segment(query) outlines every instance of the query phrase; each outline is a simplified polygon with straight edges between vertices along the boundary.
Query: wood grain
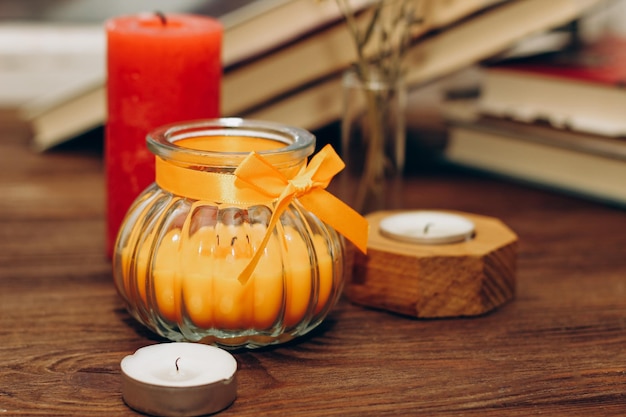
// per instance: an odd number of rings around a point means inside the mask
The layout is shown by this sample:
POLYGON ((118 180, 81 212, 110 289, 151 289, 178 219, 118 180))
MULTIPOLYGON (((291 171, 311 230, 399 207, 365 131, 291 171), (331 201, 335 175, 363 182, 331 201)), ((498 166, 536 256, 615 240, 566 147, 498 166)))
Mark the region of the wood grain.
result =
MULTIPOLYGON (((519 235, 516 299, 482 317, 439 320, 416 319, 360 307, 342 300, 328 319, 310 335, 287 345, 254 351, 237 352, 239 388, 237 401, 220 416, 406 416, 410 415, 481 416, 626 416, 626 211, 489 178, 447 170, 435 170, 407 180, 403 205, 408 208, 457 210, 500 218, 519 235)), ((101 154, 89 150, 63 149, 44 154, 32 153, 22 135, 5 129, 0 137, 0 362, 0 415, 13 416, 129 416, 138 415, 122 403, 119 361, 139 347, 162 341, 139 326, 124 310, 114 288, 109 263, 104 254, 104 186, 101 154)))

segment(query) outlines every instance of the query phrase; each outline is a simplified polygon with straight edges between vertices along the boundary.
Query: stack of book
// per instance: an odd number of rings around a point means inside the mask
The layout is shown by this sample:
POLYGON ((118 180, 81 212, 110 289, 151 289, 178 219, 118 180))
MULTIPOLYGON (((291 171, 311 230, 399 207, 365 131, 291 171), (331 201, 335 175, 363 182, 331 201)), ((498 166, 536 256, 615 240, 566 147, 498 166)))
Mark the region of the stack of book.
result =
POLYGON ((467 117, 450 117, 449 135, 445 155, 448 160, 464 166, 620 205, 626 205, 626 119, 623 115, 626 102, 626 39, 615 37, 603 37, 590 43, 553 53, 502 62, 485 68, 481 94, 477 100, 475 112, 467 117))
MULTIPOLYGON (((355 59, 355 48, 344 18, 334 1, 304 0, 247 0, 242 7, 218 17, 225 25, 223 52, 224 69, 221 110, 224 116, 235 116, 276 121, 315 130, 339 119, 341 115, 341 75, 355 59)), ((409 86, 420 86, 505 50, 526 36, 570 21, 605 0, 446 0, 425 0, 422 4, 427 11, 427 18, 415 33, 407 58, 409 65, 407 80, 409 86)), ((35 148, 44 150, 104 123, 106 119, 105 92, 105 74, 98 80, 90 80, 89 84, 66 90, 24 108, 24 113, 33 126, 35 148)), ((378 0, 350 0, 355 9, 361 10, 378 0)), ((367 19, 366 13, 358 13, 359 19, 367 19)))
MULTIPOLYGON (((409 88, 417 90, 424 85, 442 78, 515 46, 519 41, 538 32, 563 25, 602 4, 603 0, 473 0, 426 0, 425 4, 428 9, 429 20, 421 27, 407 53, 408 68, 406 78, 409 88)), ((333 29, 342 34, 338 38, 325 37, 328 32, 317 33, 310 36, 311 52, 302 60, 293 59, 292 67, 277 67, 276 77, 281 77, 285 70, 298 73, 299 81, 293 84, 294 88, 275 95, 255 108, 248 109, 241 112, 243 116, 277 121, 297 125, 309 129, 316 129, 340 118, 342 106, 341 87, 341 74, 354 60, 354 47, 344 22, 340 22, 333 29), (308 73, 308 66, 319 69, 315 75, 308 73)), ((299 50, 304 55, 301 42, 291 45, 291 53, 299 50)), ((250 71, 250 79, 258 79, 260 73, 250 71)), ((267 56, 267 65, 279 55, 267 56)))

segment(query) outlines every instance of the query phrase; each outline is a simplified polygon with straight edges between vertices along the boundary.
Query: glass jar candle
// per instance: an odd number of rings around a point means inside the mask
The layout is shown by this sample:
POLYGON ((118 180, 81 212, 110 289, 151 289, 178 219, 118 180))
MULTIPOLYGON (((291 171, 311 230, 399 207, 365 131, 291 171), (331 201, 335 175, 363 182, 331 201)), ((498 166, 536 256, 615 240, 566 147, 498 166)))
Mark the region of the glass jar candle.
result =
MULTIPOLYGON (((165 126, 148 134, 147 146, 156 157, 156 181, 137 198, 128 212, 119 232, 114 250, 113 265, 115 284, 131 315, 157 334, 175 341, 199 341, 229 348, 256 347, 285 342, 310 331, 322 321, 337 301, 344 283, 345 245, 335 226, 346 222, 354 213, 324 190, 330 179, 342 166, 331 155, 306 164, 315 147, 315 137, 307 131, 274 123, 225 118, 165 126)), ((354 217, 350 227, 357 230, 362 247, 364 218, 354 217)))

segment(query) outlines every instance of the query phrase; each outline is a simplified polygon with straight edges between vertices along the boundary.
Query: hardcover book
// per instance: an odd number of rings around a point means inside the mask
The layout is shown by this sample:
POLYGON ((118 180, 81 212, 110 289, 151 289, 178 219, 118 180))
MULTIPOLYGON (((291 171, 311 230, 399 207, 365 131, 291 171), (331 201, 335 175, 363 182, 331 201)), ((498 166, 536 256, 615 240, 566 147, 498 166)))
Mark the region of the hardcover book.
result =
POLYGON ((506 116, 522 121, 531 122, 537 120, 545 120, 557 127, 565 127, 581 131, 611 136, 626 135, 626 119, 623 113, 626 103, 626 39, 617 37, 604 37, 587 45, 547 54, 499 63, 486 68, 479 104, 479 108, 483 113, 496 116, 506 116))
POLYGON ((506 119, 481 116, 476 120, 451 120, 447 144, 443 156, 451 163, 523 182, 579 195, 591 199, 603 201, 622 206, 626 205, 626 139, 610 137, 556 128, 546 123, 526 123, 506 119))
MULTIPOLYGON (((552 0, 548 2, 544 0, 521 0, 499 3, 474 13, 447 26, 443 30, 427 35, 413 43, 407 53, 408 69, 406 78, 409 88, 414 89, 463 69, 511 48, 527 37, 564 24, 587 12, 603 2, 599 0, 552 0)), ((246 117, 266 119, 286 123, 295 123, 307 129, 317 129, 340 118, 342 109, 341 82, 340 73, 336 73, 315 83, 303 85, 287 94, 276 97, 260 106, 241 113, 246 117)))

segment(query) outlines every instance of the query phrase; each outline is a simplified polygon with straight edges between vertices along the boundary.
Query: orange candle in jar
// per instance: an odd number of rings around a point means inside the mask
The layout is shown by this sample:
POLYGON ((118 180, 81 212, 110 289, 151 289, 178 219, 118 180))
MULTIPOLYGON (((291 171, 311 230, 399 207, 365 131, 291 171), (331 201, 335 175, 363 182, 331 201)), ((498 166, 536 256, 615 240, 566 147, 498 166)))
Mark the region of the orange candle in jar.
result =
POLYGON ((259 152, 281 148, 286 146, 286 144, 276 140, 245 136, 219 136, 200 136, 178 140, 175 143, 179 146, 186 148, 203 151, 220 152, 259 152))
POLYGON ((299 234, 297 230, 292 227, 285 227, 283 233, 286 243, 286 249, 287 279, 285 283, 286 291, 285 322, 285 326, 290 327, 295 325, 300 322, 307 312, 310 305, 311 298, 313 291, 311 269, 311 262, 306 244, 299 234))
MULTIPOLYGON (((276 321, 280 312, 284 297, 284 284, 283 255, 278 237, 274 235, 269 241, 266 247, 265 254, 261 257, 251 280, 253 286, 251 289, 253 292, 253 305, 254 327, 258 329, 265 329, 271 327, 276 321)), ((265 226, 261 224, 252 225, 253 235, 253 244, 255 251, 261 242, 267 230, 265 226)))
MULTIPOLYGON (((285 228, 286 249, 282 249, 277 236, 272 237, 251 278, 244 285, 238 280, 238 276, 252 258, 253 251, 263 238, 266 228, 261 224, 236 226, 220 224, 216 227, 205 226, 196 231, 188 240, 181 240, 181 229, 172 229, 167 233, 155 253, 151 287, 160 315, 172 322, 180 322, 183 310, 197 327, 208 328, 240 329, 245 328, 265 329, 271 327, 279 317, 284 300, 284 326, 289 327, 300 322, 309 311, 313 293, 311 257, 304 241, 292 227, 285 228), (243 251, 238 242, 248 236, 251 246, 243 251), (219 234, 220 245, 215 246, 219 234)), ((313 310, 316 315, 327 305, 332 292, 333 278, 333 268, 332 261, 320 235, 314 235, 313 239, 318 269, 318 298, 313 310)), ((146 307, 148 296, 146 287, 149 261, 147 245, 142 245, 136 267, 135 292, 146 307)), ((132 284, 126 279, 127 292, 132 284)))
MULTIPOLYGON (((152 288, 159 312, 164 318, 173 322, 179 322, 183 310, 197 327, 235 329, 251 327, 259 329, 270 328, 278 319, 285 299, 284 324, 288 328, 300 322, 309 311, 313 290, 311 258, 304 240, 293 227, 285 227, 282 233, 285 240, 284 250, 276 235, 271 238, 252 276, 244 285, 237 278, 248 263, 266 232, 265 225, 245 223, 237 226, 219 224, 215 227, 205 226, 197 230, 186 240, 181 240, 181 229, 173 229, 166 233, 155 253, 154 266, 152 274, 152 288)), ((318 299, 313 312, 317 313, 328 303, 333 283, 333 270, 332 261, 321 236, 314 235, 313 240, 318 268, 318 299)), ((147 301, 146 284, 147 267, 149 263, 147 245, 142 245, 136 264, 136 290, 145 306, 147 301)))
MULTIPOLYGON (((164 318, 172 322, 181 322, 183 311, 197 327, 208 328, 239 329, 249 328, 264 329, 276 324, 286 298, 290 318, 285 321, 292 326, 294 317, 303 318, 307 311, 312 291, 310 258, 303 240, 292 228, 286 250, 282 247, 277 236, 273 235, 268 242, 251 278, 243 285, 238 279, 241 272, 248 264, 267 232, 266 225, 244 223, 240 225, 222 224, 213 219, 213 224, 190 232, 178 228, 170 230, 155 248, 151 289, 159 312, 164 318), (285 288, 289 289, 292 296, 285 298, 285 288), (287 268, 283 269, 283 257, 287 257, 287 268)), ((219 152, 239 152, 260 151, 280 148, 286 145, 276 140, 236 136, 203 136, 179 140, 175 143, 182 147, 219 152)), ((135 293, 139 295, 145 306, 149 297, 147 293, 148 255, 148 245, 142 245, 136 261, 135 293)), ((184 195, 192 194, 192 190, 179 190, 184 195)), ((182 182, 183 186, 194 187, 193 183, 182 182)), ((123 258, 123 264, 127 266, 128 260, 123 258)), ((124 251, 124 257, 131 255, 124 251)), ((126 282, 127 292, 130 284, 126 282)))
POLYGON ((313 235, 313 242, 317 258, 317 263, 319 274, 319 278, 318 299, 314 313, 317 314, 326 307, 332 294, 333 288, 333 273, 334 267, 333 262, 325 242, 321 235, 313 235))
POLYGON ((285 227, 284 234, 287 244, 287 279, 285 283, 287 295, 285 313, 285 325, 289 327, 295 325, 300 322, 308 311, 314 291, 312 275, 313 269, 311 258, 315 259, 317 267, 317 299, 313 313, 317 314, 327 305, 333 289, 333 275, 334 269, 332 260, 321 235, 313 235, 312 240, 315 253, 310 255, 307 245, 296 229, 292 227, 285 227))
MULTIPOLYGON (((311 277, 311 259, 301 237, 291 232, 286 251, 282 251, 278 236, 272 236, 250 279, 244 285, 238 280, 239 274, 247 265, 266 232, 265 226, 260 224, 224 225, 220 223, 214 227, 206 226, 198 230, 179 246, 175 242, 179 232, 171 232, 166 241, 157 251, 153 280, 155 296, 159 310, 164 317, 175 322, 180 319, 180 313, 183 309, 196 326, 207 328, 239 329, 248 328, 264 329, 272 326, 278 320, 285 299, 285 326, 295 325, 306 314, 311 301, 312 288, 311 277), (172 268, 172 262, 178 262, 178 268, 172 268)), ((320 281, 328 282, 333 276, 320 276, 320 281)), ((325 290, 326 295, 320 297, 319 303, 329 299, 325 290)), ((321 288, 328 288, 327 284, 321 284, 321 288)))
POLYGON ((284 342, 307 333, 318 325, 334 305, 343 281, 344 247, 339 235, 344 236, 365 252, 367 237, 368 221, 327 190, 331 180, 344 168, 343 162, 329 144, 314 155, 315 137, 305 130, 280 124, 236 118, 225 118, 181 123, 156 129, 147 136, 148 147, 155 156, 155 181, 133 205, 118 236, 114 260, 115 285, 127 302, 127 308, 134 317, 156 333, 171 340, 190 339, 231 347, 255 347, 284 342), (147 271, 144 279, 137 279, 138 257, 144 245, 148 245, 146 260, 141 262, 147 271), (167 231, 180 235, 177 245, 162 242, 167 231), (160 258, 174 258, 174 268, 160 258), (287 241, 285 230, 292 231, 291 241, 287 241), (316 240, 321 240, 321 249, 316 248, 316 240), (128 262, 122 261, 122 256, 131 256, 128 262), (259 150, 261 145, 269 147, 267 151, 259 150), (137 285, 144 287, 143 296, 137 285))
POLYGON ((162 315, 167 319, 174 322, 179 322, 181 318, 181 306, 180 302, 181 282, 182 277, 178 274, 179 260, 179 246, 181 234, 179 229, 172 229, 166 233, 156 253, 152 272, 153 276, 154 293, 158 308, 162 315))

